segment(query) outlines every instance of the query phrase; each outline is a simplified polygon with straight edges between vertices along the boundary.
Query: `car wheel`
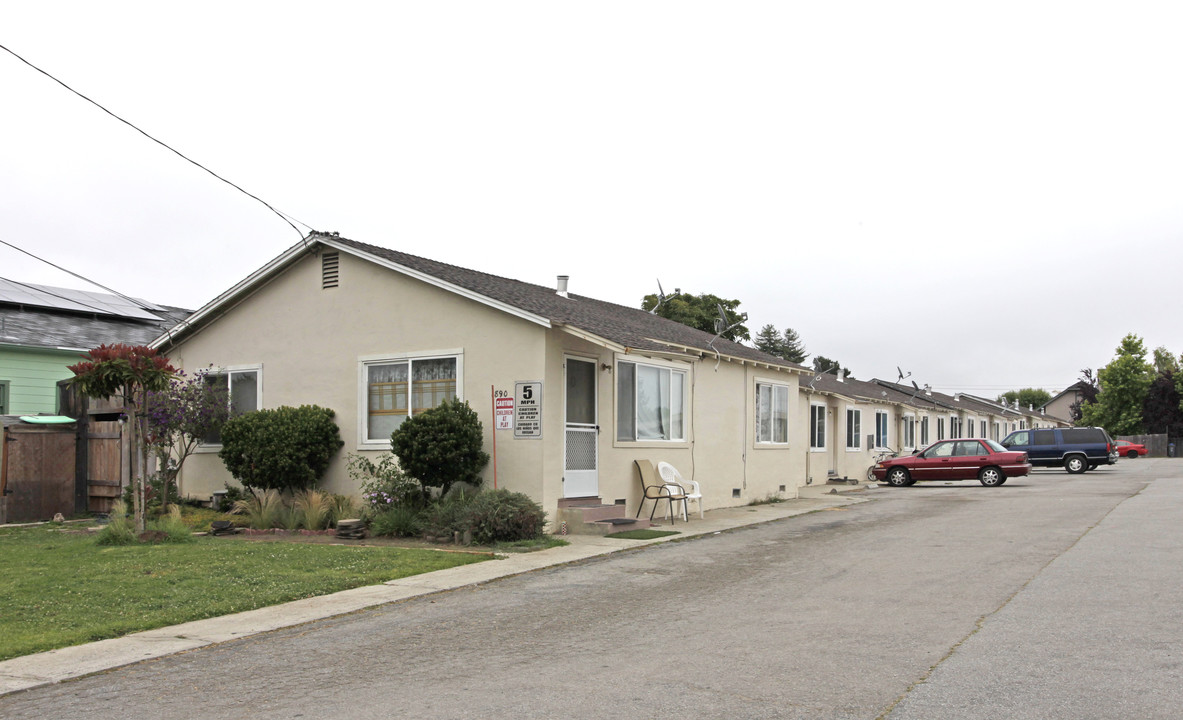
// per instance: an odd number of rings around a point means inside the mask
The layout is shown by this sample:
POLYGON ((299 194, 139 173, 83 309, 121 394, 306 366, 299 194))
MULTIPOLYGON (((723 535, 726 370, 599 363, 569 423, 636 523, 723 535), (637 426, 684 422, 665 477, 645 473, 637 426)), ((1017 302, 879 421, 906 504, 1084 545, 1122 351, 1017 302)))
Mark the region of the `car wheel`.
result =
POLYGON ((1132 450, 1127 453, 1127 457, 1130 458, 1136 458, 1138 455, 1137 451, 1132 450))
POLYGON ((978 479, 983 486, 992 487, 1000 485, 1006 480, 999 468, 995 467, 983 467, 978 474, 978 479))
POLYGON ((1085 472, 1089 466, 1085 458, 1079 455, 1072 455, 1064 460, 1064 466, 1067 472, 1073 474, 1080 474, 1085 472))
POLYGON ((905 468, 899 467, 894 467, 887 472, 886 479, 889 484, 895 487, 903 487, 911 485, 909 473, 905 468))

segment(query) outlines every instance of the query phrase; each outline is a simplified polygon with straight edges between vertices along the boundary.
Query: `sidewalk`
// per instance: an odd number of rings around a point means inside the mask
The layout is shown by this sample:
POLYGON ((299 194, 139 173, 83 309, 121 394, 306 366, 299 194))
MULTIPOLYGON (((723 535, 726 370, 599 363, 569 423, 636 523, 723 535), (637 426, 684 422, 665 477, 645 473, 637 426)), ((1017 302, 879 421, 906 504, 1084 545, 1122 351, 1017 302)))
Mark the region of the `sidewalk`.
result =
POLYGON ((843 494, 831 493, 831 487, 803 488, 800 499, 768 504, 706 511, 704 520, 693 516, 688 523, 677 522, 665 529, 677 530, 679 534, 651 540, 627 540, 588 535, 566 535, 569 545, 535 552, 502 556, 495 560, 466 565, 269 607, 131 634, 123 637, 49 651, 0 662, 0 695, 36 688, 151 659, 420 596, 438 593, 657 543, 717 533, 826 509, 864 502, 865 498, 846 494, 866 486, 839 487, 843 494))

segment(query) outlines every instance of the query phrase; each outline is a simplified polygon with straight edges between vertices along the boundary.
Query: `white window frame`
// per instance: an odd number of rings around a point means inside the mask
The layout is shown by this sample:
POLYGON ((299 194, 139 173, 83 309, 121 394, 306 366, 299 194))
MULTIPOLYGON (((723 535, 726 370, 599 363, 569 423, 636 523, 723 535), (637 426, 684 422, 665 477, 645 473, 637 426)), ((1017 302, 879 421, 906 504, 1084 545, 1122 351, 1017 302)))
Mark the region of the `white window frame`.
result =
POLYGON ((823 403, 810 403, 810 426, 809 430, 810 438, 810 452, 821 452, 826 450, 826 429, 827 405, 823 403))
POLYGON ((846 406, 846 451, 853 452, 861 451, 862 447, 861 443, 862 437, 861 409, 853 406, 846 406), (852 424, 852 418, 856 421, 852 424), (853 445, 850 443, 853 437, 853 445))
MULTIPOLYGON (((380 439, 368 439, 369 415, 369 407, 368 368, 373 365, 395 364, 405 362, 412 364, 417 361, 454 358, 456 362, 456 398, 464 402, 464 367, 463 348, 369 355, 358 357, 357 404, 357 425, 358 449, 369 450, 391 450, 390 438, 380 439)), ((414 415, 408 399, 407 417, 414 415)), ((413 377, 413 368, 408 366, 408 377, 413 377)))
POLYGON ((890 447, 889 442, 889 413, 884 410, 875 410, 875 446, 883 448, 890 447))
POLYGON ((903 448, 912 449, 916 448, 916 419, 914 414, 907 413, 903 415, 903 436, 901 440, 901 444, 903 448))
MULTIPOLYGON (((683 365, 649 360, 621 359, 617 358, 613 388, 616 405, 614 420, 617 426, 613 434, 614 442, 632 445, 653 443, 666 444, 687 442, 689 420, 691 411, 690 404, 690 370, 683 365), (670 438, 637 438, 638 425, 637 412, 638 406, 636 394, 637 390, 636 371, 634 375, 632 407, 633 411, 632 426, 633 430, 632 439, 621 438, 620 413, 624 410, 620 401, 620 367, 626 364, 641 367, 648 367, 669 372, 670 396, 672 402, 672 388, 674 375, 681 375, 681 404, 682 416, 679 436, 674 436, 674 428, 670 428, 670 438)), ((671 415, 673 410, 671 401, 671 415)))
POLYGON ((945 419, 942 415, 937 417, 937 434, 936 441, 940 441, 945 439, 945 419))
POLYGON ((920 442, 922 447, 926 447, 931 442, 929 441, 930 435, 930 422, 928 414, 921 417, 920 428, 920 442))
MULTIPOLYGON (((254 372, 256 376, 256 408, 261 410, 265 407, 263 402, 264 394, 264 381, 263 364, 232 365, 220 367, 214 367, 202 373, 205 378, 227 376, 227 401, 233 407, 233 386, 232 375, 254 372)), ((221 442, 211 443, 200 441, 197 448, 198 451, 218 451, 222 446, 221 442)))
POLYGON ((755 387, 756 406, 755 423, 756 444, 767 446, 787 446, 789 442, 789 407, 790 389, 788 385, 761 380, 757 380, 755 387), (784 435, 783 439, 776 438, 775 415, 774 409, 778 401, 783 395, 784 421, 784 435), (771 406, 767 408, 762 407, 761 399, 761 388, 768 388, 771 396, 771 406), (765 410, 769 412, 768 420, 769 438, 762 437, 762 415, 765 410))

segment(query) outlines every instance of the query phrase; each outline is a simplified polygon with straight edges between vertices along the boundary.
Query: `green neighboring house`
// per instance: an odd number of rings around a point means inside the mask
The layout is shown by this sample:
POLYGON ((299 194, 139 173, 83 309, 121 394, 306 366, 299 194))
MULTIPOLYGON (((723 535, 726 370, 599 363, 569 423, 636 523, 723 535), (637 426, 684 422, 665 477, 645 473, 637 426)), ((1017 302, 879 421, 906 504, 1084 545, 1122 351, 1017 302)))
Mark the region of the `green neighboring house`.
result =
POLYGON ((189 314, 188 310, 158 305, 105 293, 32 285, 0 279, 0 415, 56 414, 60 411, 58 383, 73 376, 67 367, 78 362, 82 353, 103 344, 123 343, 141 345, 149 343, 189 314))

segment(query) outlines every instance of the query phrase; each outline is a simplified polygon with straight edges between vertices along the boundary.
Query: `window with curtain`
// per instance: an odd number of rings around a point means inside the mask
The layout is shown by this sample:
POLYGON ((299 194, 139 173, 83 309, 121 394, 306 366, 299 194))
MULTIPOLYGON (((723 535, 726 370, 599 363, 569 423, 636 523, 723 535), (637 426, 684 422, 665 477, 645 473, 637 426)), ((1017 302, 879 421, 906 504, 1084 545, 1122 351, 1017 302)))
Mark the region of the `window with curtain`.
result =
POLYGON ((457 397, 458 366, 457 357, 440 357, 410 358, 388 361, 372 361, 364 364, 366 418, 364 442, 388 442, 392 433, 409 417, 457 397))
POLYGON ((686 379, 685 371, 660 366, 629 362, 619 362, 617 366, 617 439, 621 441, 685 441, 685 424, 684 420, 686 379))
POLYGON ((926 446, 930 443, 929 436, 929 417, 927 416, 922 417, 920 423, 920 433, 921 437, 920 440, 921 446, 926 446))
POLYGON ((757 383, 756 388, 756 439, 758 443, 781 444, 788 444, 788 416, 789 390, 788 386, 775 384, 757 383))
POLYGON ((915 448, 915 434, 916 422, 914 416, 905 416, 903 422, 902 429, 903 431, 902 446, 906 448, 915 448))

